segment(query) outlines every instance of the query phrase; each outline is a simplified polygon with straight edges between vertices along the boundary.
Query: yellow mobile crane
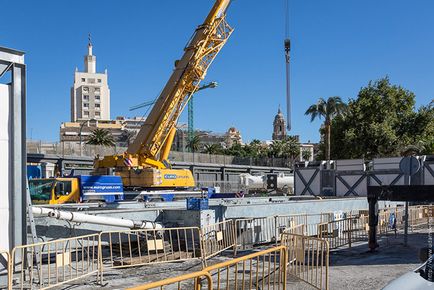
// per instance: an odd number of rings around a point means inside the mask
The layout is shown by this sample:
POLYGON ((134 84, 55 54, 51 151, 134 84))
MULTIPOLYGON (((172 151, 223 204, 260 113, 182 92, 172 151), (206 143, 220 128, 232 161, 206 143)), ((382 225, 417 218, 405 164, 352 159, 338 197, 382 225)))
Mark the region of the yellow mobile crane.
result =
POLYGON ((184 50, 182 58, 176 61, 174 70, 133 143, 129 146, 124 154, 111 156, 106 156, 102 159, 95 160, 95 174, 108 174, 114 169, 115 174, 121 176, 125 188, 154 188, 158 189, 169 188, 182 188, 193 187, 195 183, 192 173, 185 169, 172 169, 168 159, 169 154, 176 131, 176 124, 189 99, 199 88, 200 83, 205 77, 208 68, 231 34, 233 30, 226 21, 226 12, 231 0, 216 0, 204 23, 197 28, 184 50))

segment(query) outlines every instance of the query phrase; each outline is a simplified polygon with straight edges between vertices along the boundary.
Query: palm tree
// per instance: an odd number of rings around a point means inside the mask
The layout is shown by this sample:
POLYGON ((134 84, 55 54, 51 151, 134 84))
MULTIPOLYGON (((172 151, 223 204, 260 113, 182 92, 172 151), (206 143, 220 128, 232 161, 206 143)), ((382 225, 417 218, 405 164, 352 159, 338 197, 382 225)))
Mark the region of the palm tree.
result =
POLYGON ((276 158, 281 157, 281 156, 283 152, 283 142, 280 140, 273 140, 271 144, 270 143, 269 152, 270 157, 274 157, 276 158))
POLYGON ((194 135, 192 139, 187 142, 186 147, 193 153, 199 151, 199 150, 201 143, 200 136, 198 135, 194 135))
POLYGON ((311 151, 307 149, 303 149, 302 152, 302 157, 304 161, 309 161, 309 160, 312 155, 311 151))
POLYGON ((217 144, 206 144, 204 147, 203 153, 211 154, 216 154, 220 153, 222 148, 221 145, 217 144))
POLYGON ((292 136, 288 136, 280 142, 282 142, 282 152, 281 157, 286 158, 291 158, 293 162, 293 160, 300 154, 300 145, 296 138, 292 136))
POLYGON ((113 136, 108 130, 98 128, 94 130, 93 130, 86 144, 93 145, 100 145, 109 147, 113 147, 115 146, 115 142, 113 136))
POLYGON ((330 149, 331 127, 331 123, 333 119, 337 116, 341 116, 346 112, 347 106, 338 96, 333 96, 335 97, 330 97, 326 100, 320 97, 316 104, 311 105, 306 111, 305 115, 311 115, 311 123, 317 118, 324 118, 324 122, 326 150, 326 159, 330 161, 330 149))

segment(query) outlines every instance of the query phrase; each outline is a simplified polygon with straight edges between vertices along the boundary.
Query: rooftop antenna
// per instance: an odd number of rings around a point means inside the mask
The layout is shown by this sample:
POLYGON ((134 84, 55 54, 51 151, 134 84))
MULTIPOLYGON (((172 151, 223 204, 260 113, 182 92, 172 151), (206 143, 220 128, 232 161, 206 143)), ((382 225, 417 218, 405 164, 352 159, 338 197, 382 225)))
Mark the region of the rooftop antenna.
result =
POLYGON ((285 53, 286 71, 286 89, 287 111, 287 128, 289 132, 291 129, 291 108, 290 87, 290 47, 289 26, 289 0, 284 0, 285 2, 285 30, 284 49, 285 53))
POLYGON ((91 37, 91 33, 88 33, 88 45, 91 46, 92 44, 91 37))

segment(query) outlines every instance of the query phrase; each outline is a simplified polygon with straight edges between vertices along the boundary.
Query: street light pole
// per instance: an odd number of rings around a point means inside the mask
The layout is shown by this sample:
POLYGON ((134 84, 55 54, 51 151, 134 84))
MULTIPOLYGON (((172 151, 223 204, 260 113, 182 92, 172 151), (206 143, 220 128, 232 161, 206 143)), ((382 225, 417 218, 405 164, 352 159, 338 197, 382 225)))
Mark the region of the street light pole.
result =
MULTIPOLYGON (((194 110, 193 95, 191 95, 188 102, 188 139, 191 143, 194 137, 194 118, 193 114, 194 110)), ((213 88, 217 87, 218 83, 214 81, 200 87, 197 91, 198 91, 209 88, 213 88)))

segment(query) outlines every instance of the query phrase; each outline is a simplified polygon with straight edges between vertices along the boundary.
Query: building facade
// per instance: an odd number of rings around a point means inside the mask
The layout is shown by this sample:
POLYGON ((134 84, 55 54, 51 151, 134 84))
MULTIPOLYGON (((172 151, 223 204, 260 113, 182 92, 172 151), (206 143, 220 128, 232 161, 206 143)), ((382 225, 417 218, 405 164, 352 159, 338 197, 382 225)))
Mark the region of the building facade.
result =
POLYGON ((110 120, 110 90, 108 84, 108 79, 107 70, 103 73, 97 73, 96 68, 96 57, 92 51, 93 47, 91 42, 89 40, 88 47, 88 52, 84 59, 84 71, 81 72, 76 68, 74 75, 74 83, 71 89, 71 122, 76 122, 82 120, 110 120))

